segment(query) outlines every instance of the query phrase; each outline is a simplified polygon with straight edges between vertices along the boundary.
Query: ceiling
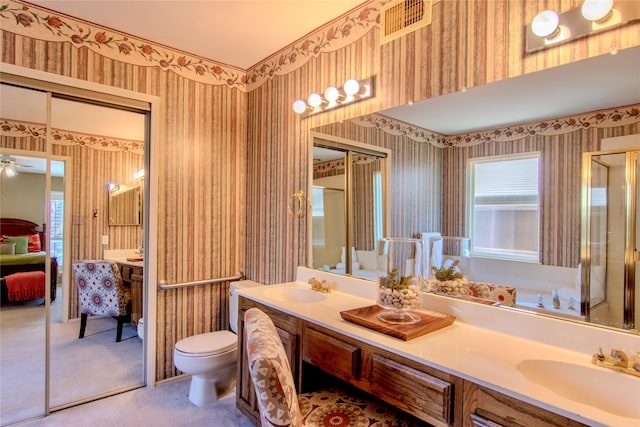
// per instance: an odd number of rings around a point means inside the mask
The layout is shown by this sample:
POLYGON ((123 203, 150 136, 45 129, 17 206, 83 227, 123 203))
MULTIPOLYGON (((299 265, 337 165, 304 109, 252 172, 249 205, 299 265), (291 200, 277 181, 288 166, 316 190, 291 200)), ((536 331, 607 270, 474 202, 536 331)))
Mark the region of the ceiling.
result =
POLYGON ((618 52, 614 55, 609 54, 473 88, 380 112, 384 115, 446 135, 450 135, 566 116, 603 109, 640 103, 640 46, 618 52))
POLYGON ((32 3, 79 18, 209 59, 246 70, 271 55, 319 27, 358 6, 363 0, 176 0, 28 0, 32 3))

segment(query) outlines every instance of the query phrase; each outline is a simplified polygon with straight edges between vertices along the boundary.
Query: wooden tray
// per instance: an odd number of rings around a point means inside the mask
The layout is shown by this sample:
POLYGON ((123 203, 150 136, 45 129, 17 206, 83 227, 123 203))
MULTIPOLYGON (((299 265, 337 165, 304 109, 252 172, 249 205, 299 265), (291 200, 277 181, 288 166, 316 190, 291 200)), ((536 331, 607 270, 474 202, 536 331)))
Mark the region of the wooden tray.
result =
POLYGON ((392 336, 402 339, 406 341, 423 335, 442 328, 451 324, 455 321, 455 316, 428 310, 411 311, 422 319, 419 322, 407 325, 400 325, 384 322, 378 319, 376 315, 385 310, 377 305, 373 305, 339 312, 343 319, 392 336))

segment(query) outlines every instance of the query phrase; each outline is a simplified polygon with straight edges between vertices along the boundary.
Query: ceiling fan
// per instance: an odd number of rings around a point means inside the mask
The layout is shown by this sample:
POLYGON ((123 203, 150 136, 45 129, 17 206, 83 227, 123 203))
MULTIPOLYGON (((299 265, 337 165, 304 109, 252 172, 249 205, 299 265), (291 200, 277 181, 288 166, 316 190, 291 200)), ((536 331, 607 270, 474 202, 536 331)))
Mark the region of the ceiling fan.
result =
POLYGON ((21 168, 32 167, 31 165, 23 164, 18 163, 15 158, 8 156, 4 155, 0 157, 0 175, 6 177, 13 177, 17 175, 17 168, 21 168))

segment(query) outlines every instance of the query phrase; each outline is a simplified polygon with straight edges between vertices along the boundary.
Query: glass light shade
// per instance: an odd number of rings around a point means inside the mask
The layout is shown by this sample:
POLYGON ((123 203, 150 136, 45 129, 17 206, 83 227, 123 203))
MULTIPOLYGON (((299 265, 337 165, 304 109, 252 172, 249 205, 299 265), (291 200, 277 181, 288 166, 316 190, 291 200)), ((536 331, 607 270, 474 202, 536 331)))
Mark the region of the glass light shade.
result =
POLYGON ((307 108, 307 104, 302 100, 296 100, 293 105, 293 108, 296 113, 301 114, 305 112, 307 108))
POLYGON ((581 11, 584 18, 591 21, 598 21, 608 16, 611 11, 613 7, 613 0, 585 0, 581 8, 581 11))
POLYGON ((545 10, 536 15, 531 24, 531 28, 533 33, 537 36, 542 37, 547 37, 553 34, 557 29, 559 25, 559 15, 555 11, 549 10, 545 10))
POLYGON ((2 173, 4 176, 9 178, 14 177, 17 175, 17 171, 15 169, 12 165, 6 165, 2 166, 2 173))
POLYGON ((350 79, 345 82, 344 86, 344 90, 347 95, 351 96, 355 95, 359 92, 360 88, 360 85, 358 81, 354 79, 350 79))
POLYGON ((308 98, 307 102, 309 106, 313 107, 314 108, 319 107, 322 103, 322 98, 319 94, 315 93, 312 93, 308 98))
POLYGON ((330 102, 335 102, 339 99, 340 95, 339 91, 336 87, 330 86, 325 90, 324 95, 325 99, 326 99, 330 102))

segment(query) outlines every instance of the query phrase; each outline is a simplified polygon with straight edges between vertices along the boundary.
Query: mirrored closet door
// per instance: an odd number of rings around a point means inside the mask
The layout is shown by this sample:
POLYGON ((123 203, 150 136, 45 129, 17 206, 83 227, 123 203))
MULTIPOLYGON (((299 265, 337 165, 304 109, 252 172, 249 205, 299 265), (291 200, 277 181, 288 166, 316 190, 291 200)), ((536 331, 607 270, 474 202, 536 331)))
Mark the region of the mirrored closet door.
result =
MULTIPOLYGON (((148 137, 148 110, 104 103, 78 96, 43 91, 2 83, 0 119, 2 123, 0 149, 4 165, 2 179, 2 235, 17 234, 5 228, 7 218, 33 221, 41 235, 42 251, 46 253, 44 264, 46 296, 26 294, 16 297, 3 294, 0 310, 1 339, 0 348, 0 398, 1 424, 6 425, 144 385, 145 373, 143 343, 137 332, 137 321, 144 314, 143 264, 140 252, 146 224, 142 221, 144 184, 145 142, 148 137), (116 319, 106 316, 89 316, 84 337, 79 340, 80 306, 77 287, 71 267, 73 260, 107 260, 116 261, 128 294, 136 294, 128 308, 129 317, 124 324, 121 342, 116 342, 116 319), (109 221, 110 197, 117 189, 137 189, 136 210, 140 221, 117 225, 109 221), (137 315, 131 317, 133 305, 137 315)), ((2 277, 8 271, 3 264, 2 277)))
POLYGON ((41 286, 34 290, 30 285, 30 281, 50 283, 49 278, 44 270, 47 262, 46 245, 40 248, 35 247, 33 236, 44 237, 44 225, 47 221, 47 156, 45 141, 38 135, 47 123, 47 94, 44 92, 1 84, 0 89, 0 199, 0 234, 2 238, 0 261, 0 285, 2 289, 0 304, 0 409, 2 426, 43 414, 45 410, 46 382, 46 287, 41 286))

